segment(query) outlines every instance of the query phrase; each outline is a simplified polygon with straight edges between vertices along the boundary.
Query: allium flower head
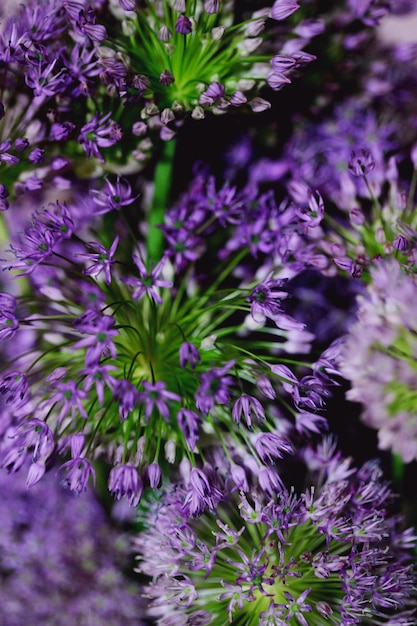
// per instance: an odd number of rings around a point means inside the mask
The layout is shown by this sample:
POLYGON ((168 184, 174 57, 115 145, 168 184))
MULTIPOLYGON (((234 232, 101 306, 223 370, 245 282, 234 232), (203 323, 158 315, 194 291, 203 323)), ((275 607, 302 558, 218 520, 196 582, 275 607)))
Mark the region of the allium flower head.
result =
POLYGON ((1 494, 0 513, 0 541, 2 548, 0 571, 1 581, 0 594, 2 622, 8 626, 25 626, 29 617, 32 624, 48 624, 56 626, 68 626, 93 624, 97 626, 138 626, 142 624, 143 605, 138 582, 126 575, 129 565, 129 546, 127 536, 111 526, 101 506, 91 492, 78 499, 60 487, 51 473, 29 491, 25 487, 23 474, 7 475, 3 470, 0 475, 1 494))
MULTIPOLYGON (((266 7, 252 14, 247 13, 237 22, 235 2, 180 2, 172 3, 164 0, 146 2, 144 7, 122 15, 129 35, 122 35, 112 42, 113 46, 125 54, 133 78, 126 81, 133 83, 141 79, 138 95, 145 101, 144 118, 148 117, 151 125, 155 125, 155 118, 159 119, 159 126, 163 126, 163 134, 168 138, 166 124, 190 112, 195 119, 202 119, 207 109, 216 112, 221 112, 247 104, 255 111, 265 110, 271 104, 259 97, 259 89, 267 83, 277 90, 290 81, 289 76, 294 68, 302 64, 301 55, 285 55, 288 60, 286 67, 277 72, 270 66, 271 54, 263 52, 262 45, 269 35, 263 33, 266 23, 286 19, 300 6, 291 0, 277 0, 272 7, 266 7)), ((281 47, 275 53, 281 53, 281 47)))
POLYGON ((371 281, 363 295, 358 296, 357 320, 353 323, 345 339, 340 360, 340 371, 351 384, 351 389, 346 393, 349 399, 361 403, 363 407, 362 418, 365 423, 378 431, 379 448, 390 449, 397 453, 407 462, 417 459, 417 431, 416 408, 417 373, 415 362, 417 351, 417 283, 414 274, 405 273, 396 260, 378 261, 371 271, 371 281))
MULTIPOLYGON (((333 274, 337 268, 353 277, 368 279, 369 269, 375 259, 395 257, 410 271, 415 271, 416 260, 417 230, 414 191, 414 182, 402 180, 400 165, 403 157, 387 156, 388 151, 395 145, 390 138, 394 130, 388 125, 379 130, 373 115, 369 114, 361 120, 357 120, 358 113, 355 106, 339 109, 338 116, 344 111, 353 118, 347 126, 346 120, 329 120, 316 128, 308 135, 309 157, 305 156, 307 136, 301 141, 301 145, 289 147, 290 154, 286 167, 290 166, 290 171, 297 171, 305 182, 298 175, 288 185, 289 192, 297 203, 305 207, 312 203, 310 184, 317 184, 323 192, 324 203, 319 201, 320 211, 324 223, 329 220, 329 232, 320 241, 316 240, 318 252, 324 252, 329 261, 322 257, 324 270, 333 274), (346 217, 336 221, 324 212, 327 197, 344 211, 346 217), (356 135, 361 130, 371 138, 366 143, 371 148, 363 147, 356 135), (349 137, 351 127, 355 129, 355 136, 349 137), (290 160, 295 157, 298 162, 297 166, 290 160), (318 158, 318 152, 325 155, 324 159, 318 158), (353 140, 355 149, 349 153, 353 140)), ((407 163, 417 171, 412 150, 407 163)), ((311 219, 309 212, 304 208, 304 219, 311 219)))
MULTIPOLYGON (((32 226, 19 235, 19 243, 11 246, 16 258, 5 266, 23 272, 31 282, 33 295, 22 298, 0 293, 0 338, 7 347, 12 338, 18 348, 23 329, 30 328, 30 345, 13 356, 13 363, 4 362, 0 380, 0 398, 5 402, 1 465, 16 472, 29 455, 34 462, 28 483, 35 484, 55 452, 68 456, 59 475, 66 486, 80 494, 95 478, 95 460, 102 456, 110 465, 108 488, 117 499, 125 497, 135 506, 146 488, 158 489, 168 465, 188 461, 194 469, 203 457, 206 439, 249 446, 266 490, 273 492, 281 484, 269 466, 292 452, 291 437, 320 431, 326 420, 313 417, 300 425, 299 413, 321 411, 329 386, 313 373, 300 379, 281 363, 287 351, 295 351, 290 338, 295 335, 306 352, 312 335, 285 311, 283 281, 275 277, 286 262, 294 266, 293 274, 304 267, 296 258, 304 248, 304 221, 289 205, 277 206, 272 195, 258 195, 253 188, 240 194, 228 185, 218 191, 211 177, 202 185, 198 176, 193 191, 168 212, 166 223, 167 248, 159 260, 149 260, 138 240, 122 241, 120 234, 103 234, 103 242, 80 238, 79 218, 73 217, 72 206, 57 205, 33 215, 32 226), (189 243, 210 241, 213 231, 227 235, 227 243, 209 283, 201 282, 192 263, 204 254, 205 246, 197 245, 190 256, 178 245, 184 232, 189 243), (234 274, 244 258, 250 267, 256 257, 268 278, 260 282, 249 268, 238 285, 234 274), (256 218, 262 225, 263 241, 248 241, 247 223, 256 197, 256 218), (287 416, 280 421, 288 426, 277 433, 277 412, 269 403, 273 397, 281 401, 287 416)), ((115 185, 106 180, 104 196, 93 192, 89 198, 94 220, 112 194, 116 232, 124 232, 119 219, 121 207, 130 203, 130 189, 118 177, 115 185)), ((197 488, 191 500, 196 511, 202 507, 202 490, 197 488)), ((213 504, 219 494, 206 496, 213 504)))
MULTIPOLYGON (((327 468, 322 464, 320 469, 325 479, 299 493, 292 489, 284 489, 272 498, 255 491, 248 493, 229 492, 213 512, 205 512, 199 517, 190 517, 188 508, 183 504, 187 486, 178 483, 143 517, 149 528, 136 538, 139 563, 138 571, 153 577, 145 592, 152 601, 148 612, 159 626, 166 624, 199 624, 253 626, 342 626, 382 624, 399 625, 411 618, 410 597, 413 592, 412 549, 416 539, 410 530, 401 530, 400 520, 389 513, 391 492, 381 480, 381 472, 375 463, 369 462, 359 469, 346 465, 344 474, 338 478, 331 473, 332 460, 327 458, 327 468)), ((333 461, 340 464, 340 455, 336 452, 333 461)))

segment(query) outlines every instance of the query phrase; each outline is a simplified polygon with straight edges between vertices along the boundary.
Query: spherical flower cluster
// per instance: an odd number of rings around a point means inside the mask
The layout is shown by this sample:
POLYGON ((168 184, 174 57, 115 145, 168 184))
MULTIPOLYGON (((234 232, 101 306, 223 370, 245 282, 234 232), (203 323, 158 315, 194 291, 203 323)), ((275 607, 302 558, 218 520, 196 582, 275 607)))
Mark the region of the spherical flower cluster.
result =
POLYGON ((129 568, 129 543, 127 535, 111 527, 101 506, 91 493, 78 499, 60 487, 52 475, 28 492, 22 475, 16 474, 8 476, 3 470, 0 475, 1 494, 0 515, 0 539, 1 551, 0 580, 1 622, 10 626, 22 626, 28 623, 67 626, 93 624, 97 626, 113 625, 141 626, 145 601, 141 597, 139 582, 121 572, 129 568))
POLYGON ((136 539, 139 563, 138 570, 153 578, 145 590, 151 601, 149 612, 158 625, 212 624, 226 626, 231 623, 241 626, 311 626, 367 624, 413 625, 413 618, 409 605, 414 583, 411 561, 415 538, 410 530, 401 530, 397 517, 390 514, 391 491, 381 480, 381 472, 376 464, 370 461, 358 470, 333 450, 324 463, 316 452, 305 457, 318 470, 319 482, 298 493, 293 489, 281 488, 272 498, 253 490, 231 491, 219 502, 215 511, 205 512, 197 518, 190 515, 187 498, 190 480, 173 486, 143 519, 148 526, 136 539))
POLYGON ((299 5, 291 0, 276 0, 273 5, 238 17, 239 11, 234 2, 202 1, 192 3, 179 0, 174 3, 147 1, 142 9, 135 9, 135 2, 120 5, 127 11, 120 14, 126 34, 112 40, 112 45, 126 56, 128 71, 124 79, 123 94, 126 99, 145 99, 146 105, 142 115, 151 126, 160 125, 162 139, 170 139, 175 132, 168 125, 188 112, 195 119, 203 119, 206 109, 219 113, 248 104, 255 113, 270 108, 270 103, 259 96, 259 89, 266 84, 276 90, 291 82, 292 71, 315 58, 300 49, 310 40, 291 32, 291 28, 273 44, 275 55, 264 51, 261 46, 268 38, 270 21, 283 21, 298 9, 299 5))
MULTIPOLYGON (((278 29, 278 34, 267 27, 269 23, 283 24, 300 6, 294 1, 280 0, 253 13, 243 12, 234 3, 202 0, 193 3, 182 1, 150 0, 139 8, 134 0, 122 0, 120 4, 97 2, 84 3, 67 0, 41 0, 28 3, 6 19, 0 31, 0 61, 3 73, 0 107, 0 162, 8 166, 1 183, 9 190, 18 183, 23 189, 37 190, 48 180, 58 178, 62 169, 71 164, 82 178, 98 169, 139 170, 149 158, 153 145, 153 129, 164 141, 173 137, 185 114, 201 120, 208 109, 220 113, 246 105, 253 112, 265 111, 271 104, 260 96, 260 89, 267 85, 276 90, 291 82, 295 71, 315 58, 302 50, 314 34, 297 35, 292 24, 278 29), (123 136, 123 150, 119 144, 123 136)), ((0 210, 7 208, 7 201, 1 196, 0 210)))
MULTIPOLYGON (((285 262, 293 275, 302 270, 307 253, 303 222, 292 205, 277 205, 272 195, 224 187, 217 191, 212 178, 202 189, 198 178, 197 189, 168 212, 165 229, 168 244, 166 252, 157 263, 148 262, 141 248, 117 235, 107 243, 84 241, 77 234, 77 219, 71 206, 58 202, 34 214, 30 225, 17 237, 5 266, 27 277, 34 289, 32 297, 0 296, 0 336, 10 357, 4 362, 0 382, 3 411, 2 466, 16 472, 29 454, 33 461, 27 481, 30 486, 42 478, 55 451, 66 457, 60 474, 67 487, 79 493, 97 476, 93 461, 102 456, 111 466, 107 485, 116 498, 127 497, 132 506, 138 503, 145 487, 158 488, 167 465, 188 457, 192 464, 203 453, 206 437, 224 440, 229 431, 240 442, 249 446, 260 466, 267 466, 278 456, 292 451, 289 437, 321 431, 327 423, 319 414, 329 393, 331 361, 325 357, 299 378, 286 364, 286 353, 308 352, 312 335, 285 311, 286 279, 277 278, 285 262), (205 247, 197 245, 188 256, 181 241, 200 241, 207 227, 206 243, 213 237, 225 237, 217 278, 208 285, 197 276, 192 261, 199 259, 205 247), (277 411, 270 403, 273 399, 282 400, 292 433, 275 439, 277 411), (256 258, 267 277, 258 279, 249 268, 256 258), (245 260, 245 278, 238 282, 235 275, 245 260), (247 227, 249 214, 255 222, 251 233, 247 227), (30 334, 28 343, 19 344, 26 331, 30 334)), ((121 179, 92 194, 92 217, 131 202, 127 185, 121 179)))
POLYGON ((361 403, 363 407, 362 418, 365 423, 378 431, 379 448, 390 449, 399 454, 406 463, 417 459, 417 438, 416 405, 417 373, 415 363, 417 352, 416 334, 417 330, 417 286, 415 275, 406 273, 396 260, 377 262, 371 272, 371 281, 364 294, 358 297, 357 319, 352 325, 346 337, 340 359, 340 370, 352 387, 347 393, 348 399, 361 403))

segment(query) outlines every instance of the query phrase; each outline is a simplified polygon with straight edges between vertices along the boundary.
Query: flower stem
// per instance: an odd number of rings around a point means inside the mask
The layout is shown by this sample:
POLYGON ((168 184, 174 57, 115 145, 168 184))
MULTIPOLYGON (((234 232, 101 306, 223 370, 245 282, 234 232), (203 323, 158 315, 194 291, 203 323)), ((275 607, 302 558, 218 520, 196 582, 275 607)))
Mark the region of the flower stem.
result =
POLYGON ((170 195, 176 144, 176 140, 171 140, 164 143, 162 153, 155 168, 153 197, 149 211, 148 220, 148 228, 147 245, 148 261, 152 261, 156 262, 160 259, 163 249, 163 233, 157 226, 163 223, 166 210, 170 195))
POLYGON ((392 457, 392 469, 393 479, 396 484, 397 488, 401 487, 404 475, 404 464, 400 455, 393 452, 392 457))

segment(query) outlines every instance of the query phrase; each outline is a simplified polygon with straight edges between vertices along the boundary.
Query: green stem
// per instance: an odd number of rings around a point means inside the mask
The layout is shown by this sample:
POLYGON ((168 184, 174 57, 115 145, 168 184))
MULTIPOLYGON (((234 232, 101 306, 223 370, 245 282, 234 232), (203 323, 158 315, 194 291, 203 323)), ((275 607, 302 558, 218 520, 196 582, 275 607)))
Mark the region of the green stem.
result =
POLYGON ((153 197, 148 216, 148 228, 147 245, 148 261, 158 262, 162 255, 163 247, 163 233, 157 226, 164 222, 165 213, 170 196, 176 143, 175 139, 164 143, 163 147, 162 154, 155 168, 153 197))
POLYGON ((396 453, 392 453, 392 469, 393 479, 396 484, 397 489, 401 488, 403 480, 404 474, 404 463, 401 456, 396 453))

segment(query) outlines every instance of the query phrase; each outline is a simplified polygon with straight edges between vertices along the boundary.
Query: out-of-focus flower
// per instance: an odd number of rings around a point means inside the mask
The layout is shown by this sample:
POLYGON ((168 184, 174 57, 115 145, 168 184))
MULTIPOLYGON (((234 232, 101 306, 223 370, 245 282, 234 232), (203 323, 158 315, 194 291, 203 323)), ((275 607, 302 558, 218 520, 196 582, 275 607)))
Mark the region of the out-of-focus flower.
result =
POLYGON ((361 403, 363 407, 362 418, 365 423, 378 431, 379 448, 389 449, 399 454, 406 463, 417 459, 417 441, 416 404, 417 374, 415 363, 417 351, 417 284, 414 274, 407 274, 393 258, 388 261, 379 261, 371 271, 371 281, 363 295, 358 296, 357 320, 350 326, 340 357, 340 371, 352 386, 347 393, 348 399, 361 403))
POLYGON ((35 624, 50 624, 56 626, 66 626, 94 624, 98 626, 112 625, 141 626, 144 603, 138 582, 124 573, 129 568, 129 545, 127 536, 111 526, 103 510, 91 492, 77 498, 60 486, 51 472, 28 491, 25 487, 23 474, 6 475, 3 471, 0 478, 2 496, 0 506, 0 542, 2 554, 0 569, 1 621, 8 626, 24 626, 29 618, 35 624))

